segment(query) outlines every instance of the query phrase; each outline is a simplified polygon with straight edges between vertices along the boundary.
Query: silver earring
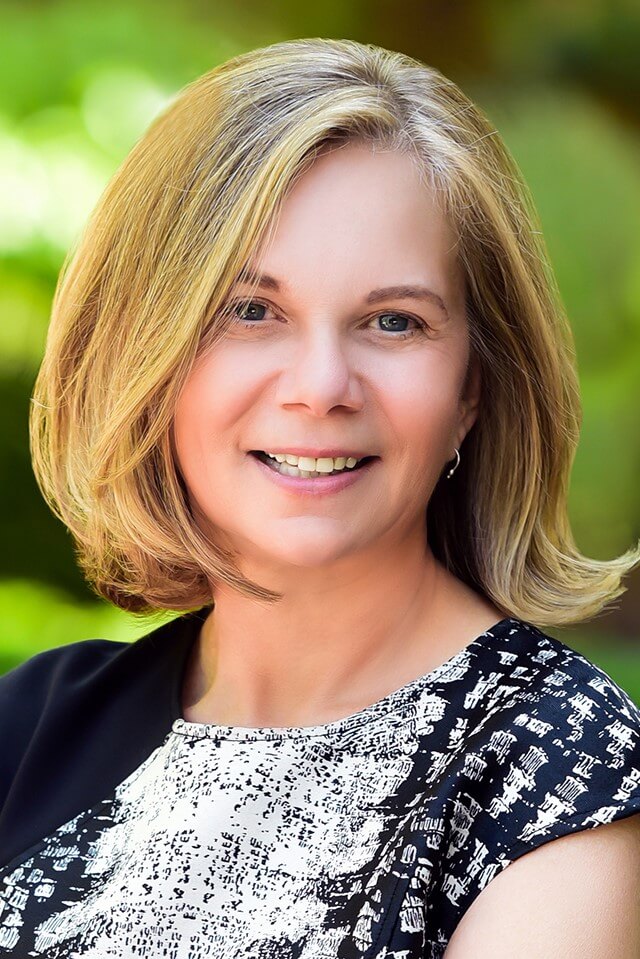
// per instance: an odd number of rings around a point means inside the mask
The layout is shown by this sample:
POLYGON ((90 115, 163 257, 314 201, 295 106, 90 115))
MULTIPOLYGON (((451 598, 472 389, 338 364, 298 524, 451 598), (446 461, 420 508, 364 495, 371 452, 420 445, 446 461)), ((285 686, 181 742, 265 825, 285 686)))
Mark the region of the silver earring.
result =
POLYGON ((453 474, 458 466, 460 462, 460 454, 458 450, 459 449, 455 449, 455 453, 457 458, 455 465, 448 471, 446 479, 450 479, 453 474))

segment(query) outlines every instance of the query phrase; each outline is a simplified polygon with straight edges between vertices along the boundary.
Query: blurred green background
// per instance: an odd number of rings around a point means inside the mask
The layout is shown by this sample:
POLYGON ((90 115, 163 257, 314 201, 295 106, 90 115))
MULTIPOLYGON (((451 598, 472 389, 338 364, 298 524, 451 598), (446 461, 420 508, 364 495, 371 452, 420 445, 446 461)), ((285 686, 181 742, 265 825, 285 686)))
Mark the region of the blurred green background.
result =
MULTIPOLYGON (((484 110, 513 153, 534 194, 560 289, 574 328, 584 406, 583 431, 572 480, 570 506, 576 539, 584 553, 599 559, 614 558, 640 539, 640 431, 637 426, 640 373, 640 94, 640 9, 635 2, 491 2, 328 0, 305 8, 293 0, 224 2, 117 0, 108 3, 28 2, 0 3, 0 386, 0 475, 4 550, 0 556, 0 673, 42 649, 86 638, 134 639, 168 617, 142 619, 111 608, 88 589, 75 564, 72 540, 41 500, 30 467, 27 424, 29 399, 43 349, 54 284, 63 259, 107 181, 156 113, 183 85, 237 53, 280 40, 311 36, 347 37, 408 53, 434 66, 453 79, 484 110)), ((626 579, 628 590, 610 611, 583 627, 550 631, 597 662, 640 703, 640 574, 626 579)))

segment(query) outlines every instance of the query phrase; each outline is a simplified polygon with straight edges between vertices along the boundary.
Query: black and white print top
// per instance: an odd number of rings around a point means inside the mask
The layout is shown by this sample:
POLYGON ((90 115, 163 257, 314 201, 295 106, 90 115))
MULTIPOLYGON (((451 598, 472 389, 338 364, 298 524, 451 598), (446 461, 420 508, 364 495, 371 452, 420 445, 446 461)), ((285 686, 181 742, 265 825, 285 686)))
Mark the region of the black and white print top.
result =
POLYGON ((505 618, 443 664, 353 715, 320 726, 256 728, 193 723, 181 718, 180 691, 188 654, 208 610, 183 615, 130 644, 92 638, 40 653, 0 679, 0 957, 151 959, 435 959, 442 956, 460 918, 488 883, 518 857, 551 840, 640 812, 640 710, 607 674, 574 650, 521 619, 505 618))

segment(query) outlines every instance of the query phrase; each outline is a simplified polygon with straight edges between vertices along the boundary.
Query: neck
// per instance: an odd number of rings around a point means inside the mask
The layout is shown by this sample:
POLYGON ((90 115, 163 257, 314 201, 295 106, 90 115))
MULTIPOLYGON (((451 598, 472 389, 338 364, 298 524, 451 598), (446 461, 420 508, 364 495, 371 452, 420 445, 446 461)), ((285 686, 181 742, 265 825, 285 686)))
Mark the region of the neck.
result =
MULTIPOLYGON (((356 563, 353 556, 329 570, 296 569, 293 575, 277 577, 279 583, 266 585, 285 593, 284 599, 273 604, 259 603, 227 588, 216 588, 215 606, 205 622, 193 650, 185 696, 186 718, 192 721, 244 726, 315 725, 350 714, 421 674, 449 656, 443 639, 446 617, 451 617, 453 580, 419 538, 390 557, 388 548, 356 563)), ((501 617, 485 609, 486 628, 501 617)), ((253 570, 249 575, 262 584, 265 580, 253 570)), ((475 636, 462 636, 461 647, 475 636)), ((468 604, 471 591, 462 586, 468 604)))

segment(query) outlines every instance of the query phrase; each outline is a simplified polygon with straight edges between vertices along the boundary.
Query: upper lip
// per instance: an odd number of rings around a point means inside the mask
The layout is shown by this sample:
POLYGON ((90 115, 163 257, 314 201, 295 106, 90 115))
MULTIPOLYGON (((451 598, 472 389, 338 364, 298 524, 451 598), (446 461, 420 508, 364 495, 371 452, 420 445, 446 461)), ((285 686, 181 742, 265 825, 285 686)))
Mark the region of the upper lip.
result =
POLYGON ((328 448, 325 449, 300 447, 296 448, 285 448, 275 445, 258 451, 294 455, 300 457, 327 458, 354 457, 359 459, 367 456, 376 455, 366 452, 357 452, 352 449, 328 448))

